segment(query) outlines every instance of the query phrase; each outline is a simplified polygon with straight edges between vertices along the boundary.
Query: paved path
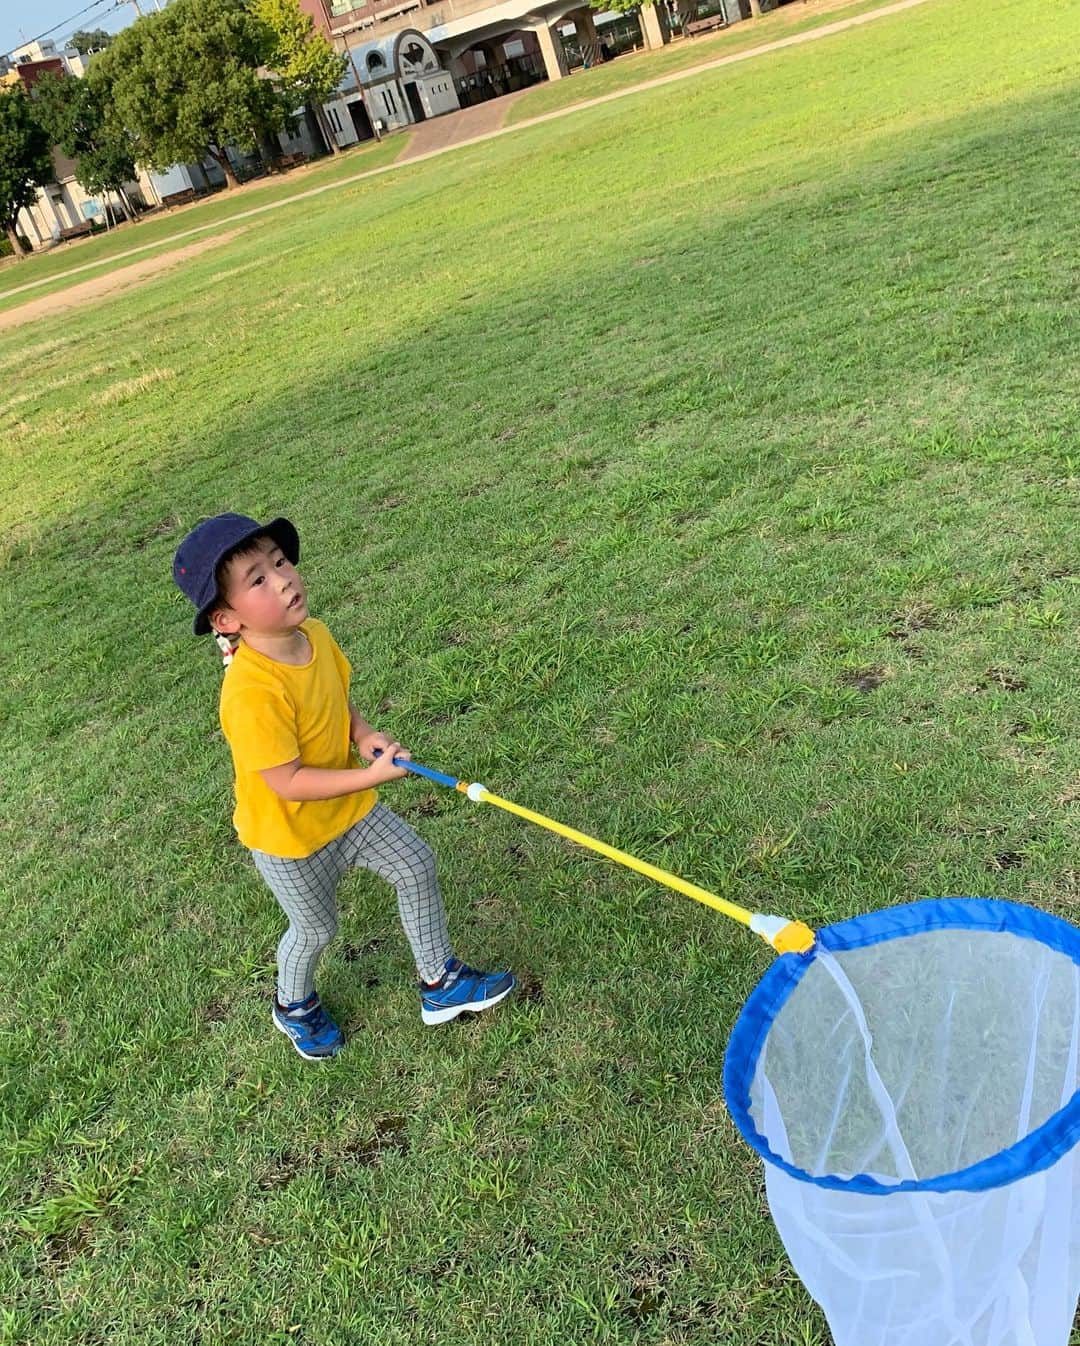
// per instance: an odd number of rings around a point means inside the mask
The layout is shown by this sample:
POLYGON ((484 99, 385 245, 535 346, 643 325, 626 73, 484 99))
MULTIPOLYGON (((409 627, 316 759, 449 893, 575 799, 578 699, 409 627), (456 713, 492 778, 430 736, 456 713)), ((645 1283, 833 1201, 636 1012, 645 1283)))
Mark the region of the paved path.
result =
MULTIPOLYGON (((226 220, 209 223, 178 233, 165 240, 144 245, 0 292, 0 300, 112 262, 171 244, 210 230, 224 230, 243 220, 377 176, 429 159, 459 147, 518 132, 593 107, 699 75, 707 71, 829 36, 923 4, 928 0, 898 0, 886 6, 858 15, 649 80, 536 117, 480 133, 462 123, 462 136, 445 145, 413 154, 411 143, 397 161, 229 216, 226 220)), ((502 99, 422 124, 436 126, 439 121, 453 122, 470 112, 481 113, 487 108, 504 108, 509 100, 502 99)))
POLYGON ((481 140, 500 130, 509 108, 525 91, 519 91, 449 114, 430 119, 418 125, 405 148, 394 162, 399 164, 418 157, 422 157, 445 150, 465 141, 481 140))

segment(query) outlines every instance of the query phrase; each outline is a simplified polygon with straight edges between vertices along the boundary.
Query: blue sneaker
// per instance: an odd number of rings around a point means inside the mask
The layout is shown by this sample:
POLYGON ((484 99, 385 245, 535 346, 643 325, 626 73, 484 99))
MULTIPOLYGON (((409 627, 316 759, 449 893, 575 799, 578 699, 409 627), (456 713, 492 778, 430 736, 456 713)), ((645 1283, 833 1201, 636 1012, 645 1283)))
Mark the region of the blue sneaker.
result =
POLYGON ((322 1007, 317 993, 313 993, 307 1000, 293 1003, 283 1007, 274 999, 272 1015, 275 1026, 288 1037, 300 1055, 309 1060, 323 1060, 334 1056, 345 1047, 345 1038, 339 1027, 331 1020, 322 1007))
POLYGON ((420 982, 421 1017, 424 1023, 430 1025, 446 1022, 465 1012, 479 1012, 500 1002, 515 988, 516 978, 508 971, 494 973, 477 970, 452 957, 447 961, 443 979, 435 987, 420 982))

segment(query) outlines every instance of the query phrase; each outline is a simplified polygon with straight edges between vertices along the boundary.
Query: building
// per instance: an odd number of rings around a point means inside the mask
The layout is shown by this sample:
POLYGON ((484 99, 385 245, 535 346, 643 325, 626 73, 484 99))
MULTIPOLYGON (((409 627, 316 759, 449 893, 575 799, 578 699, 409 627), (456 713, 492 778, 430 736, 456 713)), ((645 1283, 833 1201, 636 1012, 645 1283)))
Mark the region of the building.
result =
POLYGON ((505 93, 515 79, 519 88, 545 78, 556 79, 569 73, 566 55, 556 25, 572 20, 580 39, 599 56, 599 44, 590 7, 581 0, 543 0, 538 4, 522 0, 300 0, 301 6, 338 50, 347 52, 359 42, 379 41, 405 29, 421 32, 431 46, 439 64, 452 77, 460 101, 476 101, 459 96, 477 88, 477 79, 497 75, 505 93))
POLYGON ((323 107, 339 147, 370 138, 375 134, 456 110, 460 105, 452 76, 442 65, 430 43, 419 30, 404 28, 381 38, 346 48, 347 66, 335 99, 323 107))
POLYGON ((82 76, 86 70, 86 59, 75 47, 58 49, 53 41, 40 39, 15 49, 8 55, 11 66, 35 66, 58 61, 67 72, 82 76))
MULTIPOLYGON (((721 13, 729 23, 749 15, 749 0, 656 0, 629 14, 596 13, 585 0, 300 0, 300 5, 337 49, 355 58, 405 31, 425 38, 440 69, 450 76, 461 105, 504 94, 543 80, 564 78, 574 65, 590 66, 632 47, 659 47, 668 41, 681 13, 721 13)), ((421 99, 409 95, 407 120, 416 122, 430 115, 421 99)), ((384 116, 380 92, 368 101, 368 116, 384 116)), ((401 124, 401 116, 390 116, 387 125, 401 124)), ((366 79, 362 66, 357 67, 361 84, 366 79)))

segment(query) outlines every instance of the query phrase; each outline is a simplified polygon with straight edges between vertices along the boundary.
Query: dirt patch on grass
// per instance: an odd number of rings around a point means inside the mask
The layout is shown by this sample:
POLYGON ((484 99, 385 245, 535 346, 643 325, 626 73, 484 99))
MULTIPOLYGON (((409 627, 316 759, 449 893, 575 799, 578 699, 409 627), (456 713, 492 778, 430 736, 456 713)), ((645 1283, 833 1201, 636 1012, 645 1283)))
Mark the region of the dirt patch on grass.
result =
POLYGON ((328 1178, 342 1177, 353 1167, 370 1167, 378 1165, 388 1156, 407 1154, 411 1148, 407 1132, 407 1118, 401 1114, 389 1114, 374 1119, 371 1135, 363 1139, 353 1138, 332 1153, 321 1154, 319 1166, 328 1178))
POLYGON ((132 287, 175 267, 204 251, 230 241, 245 230, 236 228, 151 257, 33 300, 0 313, 0 331, 7 330, 44 317, 88 304, 132 287))
POLYGON ((887 680, 889 673, 886 669, 879 667, 847 672, 841 676, 840 681, 843 685, 850 686, 863 693, 868 693, 877 689, 887 680))
POLYGON ((994 686, 1005 692, 1018 692, 1027 690, 1028 684, 1021 676, 1014 674, 1007 670, 995 667, 991 667, 977 686, 978 690, 982 691, 994 686))
POLYGON ((994 856, 987 864, 987 871, 998 872, 1021 867, 1025 859, 1025 853, 1021 851, 1005 851, 994 856))
POLYGON ((518 1000, 542 1005, 544 998, 543 982, 539 977, 527 970, 521 970, 518 974, 518 981, 519 987, 518 1000))

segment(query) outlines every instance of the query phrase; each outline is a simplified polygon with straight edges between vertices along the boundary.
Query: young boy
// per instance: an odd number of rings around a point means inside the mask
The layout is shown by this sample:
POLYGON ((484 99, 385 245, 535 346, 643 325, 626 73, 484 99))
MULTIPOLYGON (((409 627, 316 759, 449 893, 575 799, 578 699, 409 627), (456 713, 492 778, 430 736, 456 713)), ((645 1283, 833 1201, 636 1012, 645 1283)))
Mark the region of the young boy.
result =
POLYGON ((308 615, 306 591, 297 570, 299 539, 293 524, 279 517, 264 525, 231 512, 203 521, 182 542, 173 561, 174 580, 196 607, 195 634, 215 632, 237 645, 222 682, 219 717, 235 763, 235 830, 290 922, 277 951, 278 979, 272 1020, 307 1060, 334 1057, 344 1046, 344 1036, 322 1007, 315 986, 316 963, 338 929, 336 889, 347 869, 363 866, 389 880, 397 890, 400 919, 417 964, 422 1021, 432 1025, 499 1003, 516 985, 511 972, 488 973, 471 968, 452 954, 432 850, 395 814, 377 801, 376 787, 407 774, 392 761, 410 755, 362 718, 349 700, 350 666, 325 625, 308 615), (351 761, 351 746, 371 765, 360 768, 351 761))

